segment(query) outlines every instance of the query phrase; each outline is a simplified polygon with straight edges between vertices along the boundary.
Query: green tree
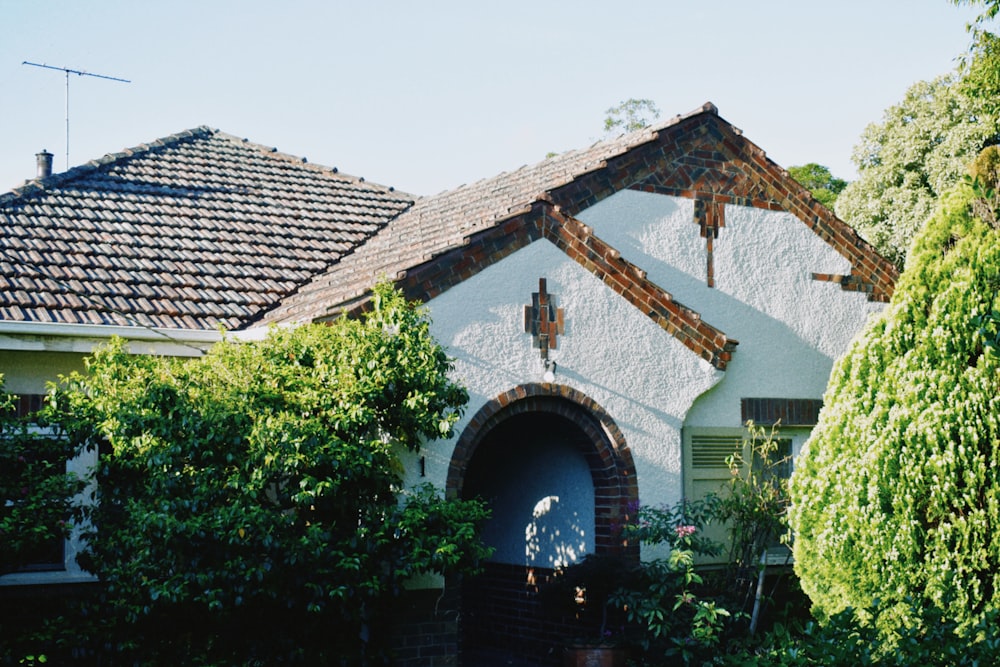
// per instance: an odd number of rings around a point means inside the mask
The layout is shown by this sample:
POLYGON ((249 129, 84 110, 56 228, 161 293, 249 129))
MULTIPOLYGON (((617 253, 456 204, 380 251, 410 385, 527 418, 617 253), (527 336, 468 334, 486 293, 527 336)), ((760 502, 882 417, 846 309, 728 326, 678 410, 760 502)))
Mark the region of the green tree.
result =
POLYGON ((795 567, 820 619, 851 607, 868 619, 877 613, 877 623, 884 635, 921 624, 922 609, 932 609, 963 632, 997 608, 1000 597, 1000 230, 973 212, 985 205, 996 215, 996 183, 967 179, 947 195, 916 240, 890 306, 872 321, 834 368, 819 423, 796 464, 791 488, 795 567))
POLYGON ((848 185, 836 200, 836 214, 853 226, 887 258, 903 266, 913 236, 934 210, 937 198, 960 180, 966 166, 998 131, 997 117, 989 115, 980 98, 971 98, 962 94, 955 75, 947 75, 928 82, 918 82, 908 89, 902 101, 886 110, 882 121, 866 127, 852 157, 860 177, 848 185))
POLYGON ((982 12, 967 27, 972 36, 969 52, 960 59, 961 89, 968 96, 980 100, 991 116, 996 117, 1000 116, 1000 37, 985 28, 997 17, 1000 10, 1000 0, 951 0, 956 5, 965 5, 982 8, 982 12))
POLYGON ((606 116, 604 122, 604 129, 606 134, 621 132, 633 132, 646 127, 659 118, 660 111, 652 100, 630 98, 606 110, 606 116))
POLYGON ((808 163, 804 165, 788 167, 788 171, 792 178, 811 191, 814 198, 828 208, 832 208, 838 196, 848 184, 846 180, 834 177, 827 167, 814 163, 808 163))
POLYGON ((401 449, 418 450, 424 440, 448 436, 468 395, 446 377, 452 363, 430 335, 426 315, 383 285, 375 290, 371 312, 359 319, 340 318, 336 323, 274 330, 260 343, 223 342, 203 357, 191 361, 131 355, 121 340, 94 353, 86 375, 75 375, 68 390, 77 435, 102 442, 97 503, 91 514, 94 527, 82 564, 103 581, 105 605, 100 611, 127 658, 150 664, 366 664, 375 660, 385 633, 385 610, 409 578, 424 572, 470 572, 488 552, 477 539, 486 511, 479 501, 444 500, 429 486, 406 492, 402 487, 401 449))
POLYGON ((18 416, 15 408, 17 397, 3 391, 3 375, 0 373, 0 545, 0 575, 40 562, 62 561, 62 543, 69 535, 74 523, 81 517, 74 497, 84 489, 85 481, 66 471, 66 462, 80 453, 80 448, 68 439, 56 423, 50 422, 45 411, 34 415, 18 416))

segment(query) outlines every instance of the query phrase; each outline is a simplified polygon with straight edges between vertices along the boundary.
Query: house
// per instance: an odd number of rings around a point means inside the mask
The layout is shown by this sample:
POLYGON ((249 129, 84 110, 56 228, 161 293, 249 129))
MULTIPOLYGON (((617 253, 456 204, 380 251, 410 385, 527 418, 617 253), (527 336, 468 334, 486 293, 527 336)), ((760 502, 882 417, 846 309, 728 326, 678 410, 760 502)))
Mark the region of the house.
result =
MULTIPOLYGON (((469 389, 470 402, 453 440, 434 442, 406 461, 410 482, 431 481, 455 495, 483 495, 495 509, 486 537, 498 550, 485 575, 454 602, 463 607, 464 644, 518 644, 537 652, 541 638, 528 627, 526 581, 540 572, 616 546, 616 528, 634 503, 661 504, 700 494, 728 476, 724 463, 748 418, 764 424, 778 420, 793 452, 800 446, 814 423, 832 364, 870 315, 891 298, 896 269, 707 104, 688 115, 437 195, 417 198, 210 129, 199 128, 27 183, 0 199, 4 235, 0 241, 0 366, 11 392, 40 394, 46 380, 78 367, 94 345, 114 334, 129 338, 138 352, 195 356, 219 337, 218 326, 249 337, 270 325, 329 320, 363 305, 371 285, 383 275, 430 308, 434 333, 455 359, 455 374, 469 389)), ((8 576, 8 584, 76 576, 69 548, 65 572, 8 576)), ((437 599, 442 583, 430 580, 427 601, 437 599)))

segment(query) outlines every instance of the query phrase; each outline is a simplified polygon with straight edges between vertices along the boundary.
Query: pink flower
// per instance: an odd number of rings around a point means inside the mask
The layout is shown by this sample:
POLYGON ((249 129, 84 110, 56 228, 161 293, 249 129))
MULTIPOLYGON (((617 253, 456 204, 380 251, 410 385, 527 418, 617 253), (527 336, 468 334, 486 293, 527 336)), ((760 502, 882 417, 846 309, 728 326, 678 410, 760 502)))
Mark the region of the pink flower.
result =
POLYGON ((697 530, 696 526, 690 525, 681 525, 676 527, 675 531, 677 536, 681 538, 689 537, 694 534, 697 530))

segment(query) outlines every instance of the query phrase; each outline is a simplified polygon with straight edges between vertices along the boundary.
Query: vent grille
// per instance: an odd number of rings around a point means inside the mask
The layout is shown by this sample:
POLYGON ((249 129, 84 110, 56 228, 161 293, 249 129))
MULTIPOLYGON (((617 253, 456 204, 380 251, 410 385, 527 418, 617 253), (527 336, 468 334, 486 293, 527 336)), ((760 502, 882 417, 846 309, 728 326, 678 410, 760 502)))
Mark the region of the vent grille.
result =
POLYGON ((719 468, 728 470, 727 459, 742 449, 742 438, 731 436, 694 435, 691 442, 692 467, 697 468, 719 468))

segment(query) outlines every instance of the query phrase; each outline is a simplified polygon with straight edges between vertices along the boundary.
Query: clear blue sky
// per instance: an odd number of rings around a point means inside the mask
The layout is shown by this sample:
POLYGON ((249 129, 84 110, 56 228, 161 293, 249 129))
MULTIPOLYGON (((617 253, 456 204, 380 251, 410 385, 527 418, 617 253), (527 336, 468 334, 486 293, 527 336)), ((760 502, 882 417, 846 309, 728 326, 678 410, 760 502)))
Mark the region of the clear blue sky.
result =
POLYGON ((943 0, 772 0, 547 2, 543 0, 491 2, 276 0, 0 0, 0 193, 34 176, 34 154, 44 148, 55 154, 55 171, 65 170, 65 79, 63 73, 22 65, 29 61, 129 79, 129 84, 70 75, 70 166, 203 124, 409 193, 431 194, 544 159, 545 154, 586 146, 601 137, 605 109, 628 97, 654 99, 665 118, 690 111, 709 101, 782 167, 818 161, 849 180, 855 176, 850 154, 864 128, 900 99, 910 83, 949 72, 970 41, 964 27, 973 13, 943 0))

